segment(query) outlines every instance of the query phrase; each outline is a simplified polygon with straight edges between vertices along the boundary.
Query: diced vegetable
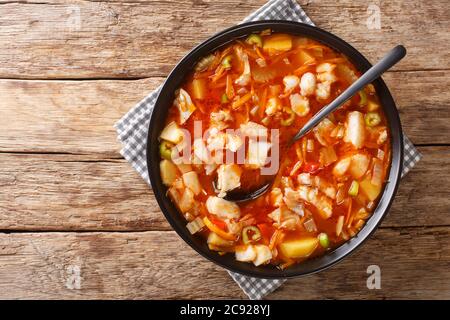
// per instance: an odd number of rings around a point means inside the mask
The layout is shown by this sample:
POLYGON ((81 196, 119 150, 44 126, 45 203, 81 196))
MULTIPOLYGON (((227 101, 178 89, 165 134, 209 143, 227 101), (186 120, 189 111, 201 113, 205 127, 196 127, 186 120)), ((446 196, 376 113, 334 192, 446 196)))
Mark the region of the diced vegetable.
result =
POLYGON ((368 177, 366 178, 360 182, 361 189, 365 195, 366 195, 370 202, 376 200, 379 195, 381 191, 381 185, 379 186, 377 186, 371 183, 371 179, 368 177))
POLYGON ((202 100, 206 98, 207 92, 206 79, 202 78, 198 78, 200 79, 195 79, 192 81, 192 85, 193 95, 195 99, 197 99, 202 100))
POLYGON ((317 231, 317 227, 315 223, 313 218, 311 217, 307 219, 303 222, 303 224, 305 228, 308 232, 315 232, 317 231))
POLYGON ((351 184, 349 188, 348 193, 349 195, 354 197, 358 195, 359 188, 359 184, 358 182, 354 180, 351 184))
POLYGON ((223 93, 221 97, 221 103, 223 104, 228 103, 229 100, 226 93, 223 93))
POLYGON ((246 40, 246 42, 252 45, 256 45, 258 47, 262 47, 263 45, 263 41, 260 35, 256 34, 251 34, 246 40))
POLYGON ((315 62, 315 57, 307 52, 306 50, 300 50, 298 54, 297 55, 298 61, 299 59, 300 64, 306 65, 311 64, 315 62))
POLYGON ((179 163, 181 164, 177 164, 177 166, 179 170, 182 174, 192 171, 192 166, 189 164, 179 163))
POLYGON ((376 186, 380 186, 382 185, 383 171, 383 165, 382 161, 376 158, 373 158, 373 163, 372 176, 371 183, 376 186))
POLYGON ((183 174, 182 178, 185 186, 192 190, 195 195, 199 195, 201 193, 202 189, 201 185, 199 181, 197 173, 193 171, 190 171, 190 172, 183 174))
POLYGON ((268 52, 275 51, 286 51, 291 49, 292 47, 292 38, 290 35, 284 34, 275 34, 265 38, 263 46, 263 50, 268 52))
POLYGON ((344 223, 344 218, 345 218, 342 214, 340 217, 339 215, 336 225, 336 235, 339 237, 341 235, 344 223))
POLYGON ((183 133, 182 131, 176 123, 177 122, 172 121, 164 128, 160 135, 160 138, 175 144, 179 143, 183 138, 183 133))
POLYGON ((307 139, 307 143, 306 148, 307 152, 313 152, 314 150, 314 140, 312 139, 307 139))
POLYGON ((178 176, 178 171, 177 167, 169 160, 165 159, 160 162, 160 171, 161 177, 163 184, 170 187, 178 176))
POLYGON ((214 232, 210 232, 208 236, 207 243, 214 246, 219 247, 229 247, 234 245, 234 241, 225 239, 221 237, 217 234, 214 232))
POLYGON ((337 162, 334 167, 332 171, 332 172, 335 176, 340 177, 344 175, 347 171, 350 166, 351 162, 351 157, 345 157, 337 162))
POLYGON ((194 195, 192 191, 188 188, 185 188, 182 194, 178 204, 180 211, 184 213, 190 210, 194 205, 195 204, 194 199, 194 195))
POLYGON ((367 103, 367 95, 365 91, 363 90, 361 90, 357 93, 359 93, 360 100, 359 105, 361 106, 365 106, 367 103))
POLYGON ((330 243, 328 235, 325 233, 320 233, 318 236, 319 242, 322 247, 326 249, 329 247, 330 243))
POLYGON ((222 66, 226 69, 230 69, 232 65, 231 64, 232 57, 233 56, 229 55, 225 57, 224 57, 222 61, 222 66))
POLYGON ((370 157, 367 155, 362 153, 358 153, 351 156, 351 162, 349 170, 352 176, 356 179, 358 179, 362 177, 366 172, 369 166, 370 162, 370 157))
POLYGON ((367 111, 372 112, 376 111, 379 107, 379 105, 375 102, 371 100, 369 100, 367 104, 367 111))
POLYGON ((312 254, 317 247, 319 242, 318 238, 312 237, 302 238, 297 240, 284 242, 279 245, 279 248, 283 255, 289 258, 305 258, 312 254))
POLYGON ((330 147, 322 147, 320 150, 320 156, 319 160, 322 165, 326 167, 334 162, 338 159, 335 151, 334 150, 333 146, 328 146, 330 147))
POLYGON ((215 58, 216 57, 212 54, 206 56, 199 61, 195 67, 195 71, 198 72, 200 72, 204 71, 209 68, 209 67, 213 62, 215 58))
POLYGON ((160 143, 160 147, 159 149, 161 157, 168 160, 171 160, 172 148, 171 150, 172 146, 168 141, 163 141, 160 143))
POLYGON ((261 238, 261 233, 257 226, 248 226, 242 229, 242 240, 244 244, 247 244, 256 242, 260 240, 261 238))
POLYGON ((205 226, 202 219, 199 217, 198 217, 193 220, 194 221, 189 222, 186 226, 190 233, 193 234, 197 233, 199 231, 205 226))
POLYGON ((380 115, 378 113, 374 112, 368 112, 365 116, 365 122, 367 126, 372 127, 377 126, 381 121, 380 115))

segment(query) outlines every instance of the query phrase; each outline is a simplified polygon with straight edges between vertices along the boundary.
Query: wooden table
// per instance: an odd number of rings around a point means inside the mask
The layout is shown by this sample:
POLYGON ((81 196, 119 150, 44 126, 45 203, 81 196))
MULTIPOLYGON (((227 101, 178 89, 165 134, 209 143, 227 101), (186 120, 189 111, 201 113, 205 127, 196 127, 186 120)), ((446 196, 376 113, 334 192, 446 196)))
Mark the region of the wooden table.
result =
MULTIPOLYGON (((151 190, 120 155, 113 124, 131 107, 159 84, 179 59, 195 45, 214 33, 238 22, 266 1, 225 1, 181 0, 176 2, 135 0, 103 2, 56 0, 1 1, 0 7, 0 298, 84 298, 164 298, 246 298, 224 270, 202 258, 180 240, 161 214, 151 190)), ((417 145, 425 157, 402 182, 392 210, 375 235, 359 250, 343 262, 324 272, 304 278, 291 280, 269 297, 274 299, 357 298, 450 298, 450 112, 450 53, 450 14, 447 0, 374 2, 381 10, 381 29, 369 30, 365 23, 369 15, 367 1, 300 1, 300 4, 317 25, 347 40, 374 62, 395 44, 402 43, 408 48, 408 57, 384 76, 397 102, 405 132, 417 145), (381 266, 381 290, 369 290, 366 285, 368 265, 381 266)))

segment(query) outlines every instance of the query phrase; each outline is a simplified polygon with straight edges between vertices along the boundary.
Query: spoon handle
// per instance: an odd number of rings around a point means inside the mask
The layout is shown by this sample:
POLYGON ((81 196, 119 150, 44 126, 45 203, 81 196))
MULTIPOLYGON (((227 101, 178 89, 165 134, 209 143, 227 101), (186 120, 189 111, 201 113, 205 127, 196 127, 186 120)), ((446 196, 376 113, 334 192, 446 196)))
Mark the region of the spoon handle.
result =
POLYGON ((379 62, 374 65, 357 80, 351 85, 334 100, 331 103, 324 107, 307 122, 292 139, 292 143, 296 141, 302 137, 312 129, 324 118, 352 97, 367 85, 376 79, 398 62, 406 55, 406 50, 402 45, 398 45, 382 58, 379 62))

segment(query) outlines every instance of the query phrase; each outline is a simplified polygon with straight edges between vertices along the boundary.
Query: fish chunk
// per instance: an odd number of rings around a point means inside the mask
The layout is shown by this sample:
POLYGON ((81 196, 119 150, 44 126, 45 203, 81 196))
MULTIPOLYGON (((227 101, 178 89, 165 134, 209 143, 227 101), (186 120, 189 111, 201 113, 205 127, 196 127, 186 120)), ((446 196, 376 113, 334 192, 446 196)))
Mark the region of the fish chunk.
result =
POLYGON ((249 245, 245 246, 241 246, 237 247, 235 252, 236 260, 238 261, 247 262, 251 262, 255 260, 257 255, 256 251, 253 245, 249 245))
POLYGON ((220 197, 224 197, 226 194, 226 192, 234 189, 240 187, 240 179, 242 171, 238 165, 234 164, 222 164, 217 171, 218 176, 217 185, 217 189, 220 191, 218 195, 220 197))
POLYGON ((305 116, 309 113, 310 109, 309 102, 308 98, 304 97, 298 93, 290 95, 290 102, 292 110, 299 116, 301 117, 305 116))
POLYGON ((268 263, 272 258, 272 253, 268 246, 264 245, 255 245, 254 247, 256 251, 256 258, 253 262, 255 266, 257 266, 268 263))
POLYGON ((250 138, 248 148, 247 163, 250 167, 254 168, 258 168, 262 167, 266 164, 267 156, 268 158, 268 153, 271 147, 271 143, 266 141, 256 141, 250 138))
POLYGON ((189 118, 196 109, 195 105, 194 105, 190 96, 184 89, 179 89, 178 94, 177 92, 177 97, 174 102, 175 105, 178 109, 180 116, 180 124, 184 124, 189 118))
POLYGON ((308 96, 314 94, 314 93, 316 86, 316 78, 314 74, 310 72, 304 73, 300 81, 300 91, 302 96, 308 96))
POLYGON ((318 189, 313 187, 305 186, 300 186, 296 191, 296 197, 313 205, 317 208, 321 216, 325 219, 327 219, 331 217, 333 209, 332 204, 332 200, 324 194, 320 193, 318 189))
POLYGON ((239 207, 236 203, 228 201, 218 197, 210 196, 206 202, 206 207, 209 212, 223 219, 236 219, 240 217, 240 211, 239 207))
POLYGON ((347 119, 346 126, 346 130, 344 138, 344 141, 352 144, 356 149, 360 148, 364 145, 365 137, 365 127, 363 115, 360 111, 353 111, 348 114, 347 119))

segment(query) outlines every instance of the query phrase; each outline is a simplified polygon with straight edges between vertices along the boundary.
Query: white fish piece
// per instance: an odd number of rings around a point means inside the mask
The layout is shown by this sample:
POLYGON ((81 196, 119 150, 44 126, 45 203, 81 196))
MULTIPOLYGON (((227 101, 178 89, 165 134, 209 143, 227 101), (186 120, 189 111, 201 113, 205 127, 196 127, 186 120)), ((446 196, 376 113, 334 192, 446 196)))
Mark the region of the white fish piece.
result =
POLYGON ((323 193, 328 197, 332 199, 335 199, 336 195, 336 190, 332 183, 327 180, 326 179, 319 176, 315 176, 310 174, 311 173, 301 173, 297 178, 299 183, 303 185, 315 187, 323 193))
POLYGON ((217 171, 218 176, 217 183, 217 189, 220 191, 218 195, 221 198, 225 196, 228 191, 238 188, 241 184, 240 179, 242 171, 238 165, 234 164, 221 164, 217 171))
POLYGON ((323 218, 326 219, 330 218, 333 212, 332 201, 329 197, 319 192, 317 188, 306 186, 301 186, 295 191, 300 199, 308 202, 316 207, 323 218))
POLYGON ((236 203, 228 201, 218 197, 214 196, 209 196, 206 202, 206 207, 209 212, 223 219, 238 219, 240 216, 240 208, 236 203))
POLYGON ((286 188, 285 190, 285 194, 283 198, 283 200, 287 207, 298 215, 303 216, 304 216, 304 208, 303 203, 302 203, 294 190, 290 188, 286 188))
POLYGON ((302 96, 306 96, 313 95, 315 91, 316 87, 316 78, 314 74, 310 72, 306 72, 308 73, 303 74, 301 79, 300 82, 300 92, 302 96))
POLYGON ((321 82, 325 82, 332 83, 337 81, 337 78, 334 73, 330 72, 322 72, 324 73, 319 73, 317 76, 317 80, 321 82))
POLYGON ((206 175, 210 175, 217 169, 218 165, 219 164, 213 163, 209 163, 211 164, 206 164, 204 165, 205 173, 206 175))
POLYGON ((225 148, 226 142, 226 135, 224 132, 220 132, 217 128, 213 127, 208 130, 209 134, 209 135, 206 141, 207 143, 208 149, 212 151, 215 150, 220 150, 225 148))
POLYGON ((253 139, 249 139, 247 159, 247 164, 254 168, 258 168, 263 167, 266 163, 268 157, 268 153, 271 147, 271 143, 266 141, 256 141, 253 139))
POLYGON ((195 139, 193 143, 194 154, 201 162, 205 163, 209 163, 211 159, 210 160, 210 155, 209 151, 205 145, 204 141, 202 139, 198 138, 199 139, 195 139))
POLYGON ((336 67, 336 65, 335 64, 327 63, 322 63, 316 67, 316 71, 317 73, 332 72, 336 67))
POLYGON ((305 116, 309 113, 310 109, 309 103, 309 99, 297 93, 293 94, 291 94, 289 98, 292 110, 299 116, 301 117, 305 116))
POLYGON ((243 141, 241 137, 240 136, 236 134, 226 133, 226 148, 233 152, 235 152, 243 145, 243 141))
POLYGON ((268 135, 268 129, 264 126, 260 124, 250 121, 248 122, 240 125, 240 130, 243 135, 250 137, 267 137, 268 135))
POLYGON ((270 116, 275 114, 277 111, 281 109, 281 104, 280 100, 276 97, 272 97, 268 99, 265 111, 266 114, 270 116))
POLYGON ((346 130, 344 138, 344 141, 353 144, 354 147, 358 149, 364 145, 365 137, 365 127, 363 115, 360 111, 353 111, 348 114, 347 119, 346 126, 346 130))
POLYGON ((253 262, 255 266, 257 266, 268 263, 272 258, 272 253, 268 246, 264 245, 255 245, 254 247, 256 251, 256 258, 253 262))
POLYGON ((177 91, 177 96, 174 102, 179 111, 180 117, 180 124, 184 124, 189 118, 196 109, 188 92, 181 88, 177 91))
POLYGON ((251 262, 255 260, 257 255, 256 251, 253 245, 248 245, 244 246, 241 246, 237 247, 235 252, 236 260, 238 261, 247 262, 251 262))
POLYGON ((283 83, 285 87, 284 90, 284 92, 290 92, 294 90, 299 84, 300 80, 297 76, 293 75, 288 75, 283 78, 283 83))
POLYGON ((210 116, 210 120, 211 126, 215 126, 218 130, 222 130, 228 127, 228 123, 233 120, 233 116, 231 114, 230 110, 224 109, 223 109, 216 112, 212 112, 210 116))
POLYGON ((325 100, 329 98, 331 91, 331 83, 329 82, 320 82, 322 83, 318 83, 317 86, 315 93, 316 93, 316 97, 320 100, 325 100))
POLYGON ((236 51, 237 55, 244 65, 244 69, 242 74, 240 75, 238 79, 235 80, 235 84, 242 86, 246 86, 250 82, 251 76, 250 64, 249 61, 247 53, 245 53, 241 47, 236 47, 236 51))

